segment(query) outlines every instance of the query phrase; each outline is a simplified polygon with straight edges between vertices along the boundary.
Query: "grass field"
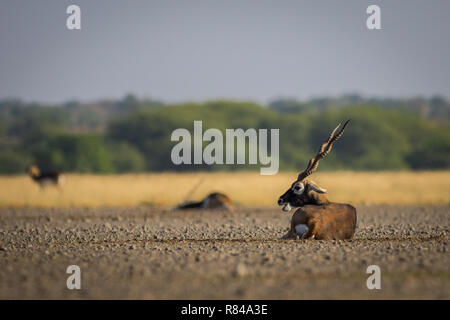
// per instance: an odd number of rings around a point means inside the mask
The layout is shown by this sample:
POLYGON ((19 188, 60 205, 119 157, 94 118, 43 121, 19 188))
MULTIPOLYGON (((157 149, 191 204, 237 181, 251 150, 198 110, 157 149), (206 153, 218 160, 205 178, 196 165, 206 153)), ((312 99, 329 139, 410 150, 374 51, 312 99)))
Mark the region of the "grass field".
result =
MULTIPOLYGON (((296 173, 282 173, 272 176, 264 176, 251 172, 239 172, 235 173, 168 173, 127 175, 83 175, 69 174, 65 175, 65 182, 61 190, 51 187, 43 190, 27 176, 0 176, 0 207, 104 207, 145 205, 167 207, 173 206, 185 200, 191 192, 190 199, 200 199, 210 192, 217 191, 226 193, 240 206, 275 207, 277 199, 291 184, 296 177, 296 173)), ((441 205, 450 203, 450 171, 434 171, 432 172, 326 172, 313 175, 313 180, 328 190, 330 200, 355 204, 432 204, 441 205)))

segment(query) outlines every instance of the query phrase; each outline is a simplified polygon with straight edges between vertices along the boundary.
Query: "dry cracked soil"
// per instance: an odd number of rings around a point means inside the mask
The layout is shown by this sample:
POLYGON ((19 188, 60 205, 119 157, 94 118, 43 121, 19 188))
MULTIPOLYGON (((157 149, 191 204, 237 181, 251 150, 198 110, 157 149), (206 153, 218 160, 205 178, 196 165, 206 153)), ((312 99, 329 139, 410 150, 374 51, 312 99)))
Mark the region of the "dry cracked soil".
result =
POLYGON ((278 240, 288 229, 291 214, 284 214, 278 209, 240 208, 234 213, 219 211, 174 211, 148 207, 85 209, 0 209, 0 299, 7 299, 205 299, 426 299, 450 299, 449 206, 358 206, 358 227, 354 239, 346 241, 278 240), (69 290, 65 284, 70 275, 65 272, 69 265, 79 265, 81 272, 81 290, 69 290), (381 289, 368 290, 366 283, 368 265, 378 265, 381 271, 381 289))

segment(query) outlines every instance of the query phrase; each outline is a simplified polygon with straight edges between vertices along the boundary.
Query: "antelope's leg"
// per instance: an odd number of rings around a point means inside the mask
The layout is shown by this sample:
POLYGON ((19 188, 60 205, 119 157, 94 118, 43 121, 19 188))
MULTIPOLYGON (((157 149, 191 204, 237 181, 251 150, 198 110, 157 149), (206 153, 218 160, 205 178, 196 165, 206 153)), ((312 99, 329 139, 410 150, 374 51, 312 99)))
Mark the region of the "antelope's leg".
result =
POLYGON ((308 234, 309 230, 308 226, 305 224, 299 224, 295 226, 296 234, 297 235, 299 235, 300 239, 305 239, 306 235, 308 234))
POLYGON ((308 227, 307 226, 308 230, 304 235, 302 238, 303 239, 308 239, 314 236, 314 226, 309 225, 311 226, 308 227))

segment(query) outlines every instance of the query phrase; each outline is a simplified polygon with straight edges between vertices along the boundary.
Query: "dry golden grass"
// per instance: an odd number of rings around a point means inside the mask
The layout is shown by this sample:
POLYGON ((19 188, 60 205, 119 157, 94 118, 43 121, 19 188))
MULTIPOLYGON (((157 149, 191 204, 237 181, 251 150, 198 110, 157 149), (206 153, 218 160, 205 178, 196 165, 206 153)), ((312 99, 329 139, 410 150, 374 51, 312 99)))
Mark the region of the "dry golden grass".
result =
MULTIPOLYGON (((191 199, 200 199, 210 192, 217 191, 226 193, 238 204, 246 206, 269 206, 276 207, 277 198, 287 189, 296 177, 296 173, 280 173, 274 176, 264 176, 251 172, 240 172, 236 173, 170 173, 102 176, 98 175, 65 175, 65 183, 61 191, 53 187, 42 190, 27 176, 0 177, 0 207, 82 207, 150 205, 161 206, 173 206, 183 201, 193 187, 202 179, 204 180, 192 195, 191 199)), ((330 200, 355 204, 450 204, 450 171, 432 172, 327 172, 314 174, 313 180, 328 190, 330 200)))

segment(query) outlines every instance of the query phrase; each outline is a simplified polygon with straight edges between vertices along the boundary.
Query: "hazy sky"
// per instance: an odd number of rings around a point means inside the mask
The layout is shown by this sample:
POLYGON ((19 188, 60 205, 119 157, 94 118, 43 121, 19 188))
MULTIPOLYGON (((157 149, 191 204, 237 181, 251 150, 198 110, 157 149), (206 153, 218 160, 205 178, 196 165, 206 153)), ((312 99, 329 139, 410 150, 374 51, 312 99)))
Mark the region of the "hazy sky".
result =
POLYGON ((450 0, 419 1, 379 0, 330 1, 240 0, 158 0, 152 1, 88 0, 54 1, 0 0, 0 98, 17 97, 27 101, 60 102, 70 99, 85 101, 101 98, 120 98, 130 91, 141 97, 152 97, 168 101, 201 100, 216 98, 248 99, 266 102, 278 97, 307 98, 322 95, 336 95, 353 92, 371 96, 401 97, 439 94, 450 98, 450 0), (70 32, 66 27, 66 7, 71 4, 80 5, 82 13, 82 30, 70 32), (381 6, 382 30, 369 31, 366 27, 366 8, 370 3, 381 6))

